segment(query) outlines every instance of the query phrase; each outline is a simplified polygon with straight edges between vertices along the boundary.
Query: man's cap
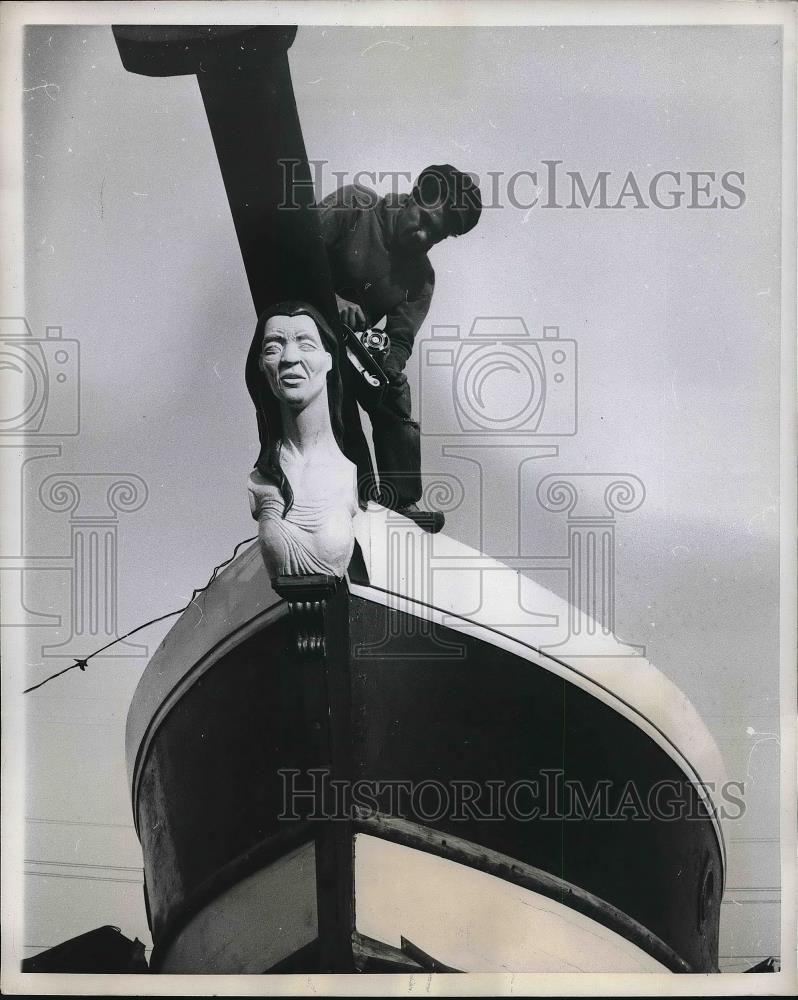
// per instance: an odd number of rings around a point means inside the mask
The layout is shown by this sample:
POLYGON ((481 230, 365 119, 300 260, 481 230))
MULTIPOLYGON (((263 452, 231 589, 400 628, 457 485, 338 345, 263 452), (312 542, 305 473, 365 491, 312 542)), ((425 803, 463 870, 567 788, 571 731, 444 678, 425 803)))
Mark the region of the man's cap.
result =
POLYGON ((461 236, 473 229, 479 220, 482 209, 481 193, 474 175, 460 171, 449 164, 427 166, 420 174, 413 188, 413 196, 417 203, 426 208, 444 207, 444 216, 450 235, 461 236))

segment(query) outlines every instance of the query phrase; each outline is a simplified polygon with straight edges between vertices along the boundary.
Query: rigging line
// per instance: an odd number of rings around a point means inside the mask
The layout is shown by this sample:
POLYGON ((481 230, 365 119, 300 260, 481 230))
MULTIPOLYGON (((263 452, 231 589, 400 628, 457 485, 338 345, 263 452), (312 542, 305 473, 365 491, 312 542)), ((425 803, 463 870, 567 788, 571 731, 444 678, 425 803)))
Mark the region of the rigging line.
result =
POLYGON ((58 878, 108 882, 113 882, 133 884, 139 885, 143 884, 143 879, 135 879, 116 877, 74 874, 50 872, 30 871, 26 871, 23 875, 30 876, 35 876, 49 878, 58 878))
MULTIPOLYGON (((61 942, 58 944, 37 944, 39 943, 22 944, 24 949, 36 948, 43 949, 48 949, 57 947, 67 942, 61 942)), ((152 946, 145 946, 145 953, 153 950, 152 946)), ((760 956, 762 957, 768 957, 770 956, 760 956)), ((761 957, 759 956, 753 956, 756 957, 761 957)))
POLYGON ((215 580, 219 571, 233 561, 243 545, 255 540, 259 536, 255 535, 240 541, 235 547, 231 556, 215 567, 207 583, 202 587, 194 590, 187 604, 183 607, 150 620, 134 628, 82 658, 76 658, 73 664, 51 675, 34 685, 26 689, 21 693, 26 694, 34 691, 60 676, 76 668, 85 671, 88 661, 97 656, 115 644, 150 626, 182 613, 188 609, 194 602, 195 598, 208 589, 215 580))
POLYGON ((36 859, 24 859, 24 864, 47 865, 72 868, 72 867, 105 870, 113 870, 143 872, 143 866, 123 866, 115 865, 68 862, 56 860, 36 859))
POLYGON ((762 906, 767 905, 778 904, 781 902, 780 898, 773 898, 775 899, 753 900, 721 900, 722 905, 732 905, 736 906, 749 905, 758 905, 762 906))
POLYGON ((724 892, 781 892, 781 886, 735 886, 729 887, 727 886, 724 892))
POLYGON ((26 822, 51 825, 80 826, 127 829, 135 829, 133 824, 85 821, 36 817, 25 817, 26 822))
MULTIPOLYGON (((23 695, 31 692, 42 686, 52 680, 79 666, 78 660, 73 663, 73 664, 51 675, 41 682, 23 691, 23 695)), ((82 666, 81 669, 85 669, 82 666)))

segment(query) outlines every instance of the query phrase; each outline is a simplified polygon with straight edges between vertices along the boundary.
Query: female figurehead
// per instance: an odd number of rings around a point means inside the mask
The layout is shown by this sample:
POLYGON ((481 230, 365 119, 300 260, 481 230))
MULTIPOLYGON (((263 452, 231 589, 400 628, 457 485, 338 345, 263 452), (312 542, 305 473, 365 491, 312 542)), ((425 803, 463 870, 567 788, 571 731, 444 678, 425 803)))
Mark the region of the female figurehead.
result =
POLYGON ((343 578, 354 546, 353 518, 358 509, 356 467, 341 453, 341 389, 337 339, 326 322, 314 307, 298 302, 284 302, 267 309, 259 318, 246 366, 247 384, 257 410, 262 449, 249 481, 250 506, 254 518, 258 520, 261 549, 270 577, 321 574, 343 578))

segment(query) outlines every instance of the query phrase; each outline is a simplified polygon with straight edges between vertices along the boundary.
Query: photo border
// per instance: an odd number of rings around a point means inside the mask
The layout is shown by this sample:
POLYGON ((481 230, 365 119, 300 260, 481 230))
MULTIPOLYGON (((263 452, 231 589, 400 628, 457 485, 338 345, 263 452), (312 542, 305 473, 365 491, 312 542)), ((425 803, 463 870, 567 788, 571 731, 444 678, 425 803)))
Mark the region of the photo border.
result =
MULTIPOLYGON (((19 628, 3 633, 2 714, 2 990, 7 994, 70 995, 248 996, 324 994, 334 996, 407 995, 420 992, 441 996, 504 995, 718 996, 792 994, 798 989, 796 970, 796 603, 796 337, 796 26, 798 6, 786 0, 765 4, 750 0, 675 3, 658 0, 608 0, 599 4, 570 0, 444 0, 393 0, 258 2, 208 0, 204 2, 105 2, 6 2, 0 9, 0 94, 3 137, 2 233, 0 285, 4 314, 25 315, 23 265, 22 40, 23 27, 30 24, 195 23, 285 23, 307 25, 390 26, 397 25, 482 27, 515 25, 596 26, 781 25, 783 29, 781 390, 780 651, 781 778, 781 972, 765 974, 720 973, 715 975, 489 973, 402 975, 181 976, 24 974, 18 971, 20 959, 24 798, 24 712, 21 693, 25 646, 19 628)), ((0 494, 0 514, 8 500, 0 494)))

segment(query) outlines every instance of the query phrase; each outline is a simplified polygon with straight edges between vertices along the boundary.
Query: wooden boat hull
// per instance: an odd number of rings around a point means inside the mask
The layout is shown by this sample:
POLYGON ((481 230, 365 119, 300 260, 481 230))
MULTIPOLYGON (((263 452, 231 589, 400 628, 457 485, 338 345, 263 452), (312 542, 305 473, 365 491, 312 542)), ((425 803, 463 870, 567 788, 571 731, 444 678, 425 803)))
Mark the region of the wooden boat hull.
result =
MULTIPOLYGON (((598 935, 605 958, 621 942, 614 971, 634 971, 637 966, 698 973, 716 970, 723 859, 716 824, 690 770, 652 729, 553 669, 549 659, 503 637, 449 627, 372 587, 343 584, 326 606, 327 650, 318 656, 297 652, 297 621, 277 599, 188 673, 150 721, 133 761, 134 812, 143 850, 155 969, 178 972, 267 971, 391 966, 386 948, 369 951, 368 914, 357 903, 369 895, 358 883, 359 845, 390 844, 412 861, 416 852, 491 878, 579 915, 588 928, 571 943, 595 972, 599 958, 587 959, 589 939, 598 935), (374 792, 367 803, 341 804, 319 778, 322 772, 348 788, 374 792), (683 818, 640 814, 636 803, 650 803, 659 788, 668 790, 659 802, 681 803, 683 818), (587 807, 596 790, 609 790, 593 816, 587 807), (471 789, 470 807, 457 811, 457 791, 471 789), (495 788, 495 802, 472 792, 495 788), (289 790, 316 792, 287 799, 289 790)), ((541 968, 533 932, 510 959, 522 963, 517 971, 541 968)), ((451 921, 463 920, 453 899, 451 921)))

